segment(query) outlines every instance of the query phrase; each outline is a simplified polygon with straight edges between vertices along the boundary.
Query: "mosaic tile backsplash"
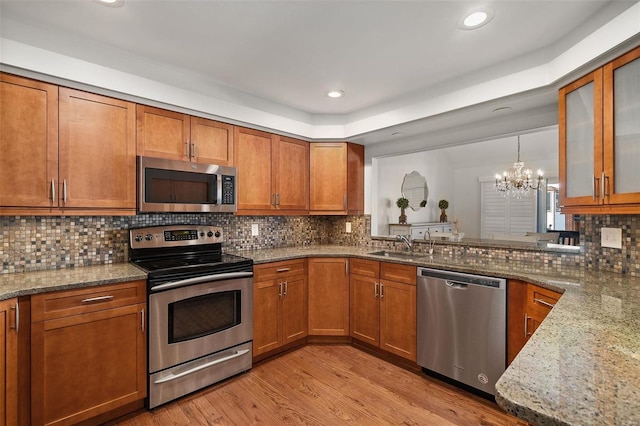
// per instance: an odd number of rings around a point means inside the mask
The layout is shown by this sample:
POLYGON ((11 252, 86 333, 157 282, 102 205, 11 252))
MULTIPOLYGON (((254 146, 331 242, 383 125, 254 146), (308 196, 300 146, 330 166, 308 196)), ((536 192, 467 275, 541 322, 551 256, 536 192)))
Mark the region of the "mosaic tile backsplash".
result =
MULTIPOLYGON (((112 217, 43 217, 24 216, 0 217, 0 259, 2 263, 2 273, 10 273, 124 262, 128 260, 128 229, 137 227, 170 224, 222 225, 225 235, 225 250, 245 250, 316 244, 334 244, 368 246, 375 248, 402 249, 401 245, 392 241, 370 239, 371 216, 236 216, 229 214, 140 214, 136 216, 112 217), (251 236, 251 224, 258 224, 259 236, 251 236), (352 233, 345 233, 346 222, 352 222, 352 233)), ((580 220, 582 250, 580 254, 545 253, 514 249, 441 245, 437 248, 445 255, 477 258, 479 262, 508 261, 517 264, 527 264, 543 271, 549 269, 558 270, 564 267, 581 267, 640 276, 640 215, 584 215, 580 220), (602 227, 622 228, 623 249, 604 248, 600 247, 600 231, 602 227)), ((416 251, 425 248, 416 243, 416 251)))

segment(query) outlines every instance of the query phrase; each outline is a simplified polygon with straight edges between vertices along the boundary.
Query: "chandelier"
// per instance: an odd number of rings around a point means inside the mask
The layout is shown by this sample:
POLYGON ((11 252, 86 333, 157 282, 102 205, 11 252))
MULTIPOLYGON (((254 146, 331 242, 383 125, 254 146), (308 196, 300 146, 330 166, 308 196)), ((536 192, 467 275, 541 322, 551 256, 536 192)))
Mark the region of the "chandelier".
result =
POLYGON ((538 170, 536 179, 532 181, 532 170, 524 167, 524 162, 520 161, 520 136, 518 136, 518 143, 517 160, 512 167, 503 172, 502 175, 496 174, 495 186, 496 190, 504 196, 509 195, 516 198, 530 195, 532 190, 539 190, 543 185, 543 172, 538 170))

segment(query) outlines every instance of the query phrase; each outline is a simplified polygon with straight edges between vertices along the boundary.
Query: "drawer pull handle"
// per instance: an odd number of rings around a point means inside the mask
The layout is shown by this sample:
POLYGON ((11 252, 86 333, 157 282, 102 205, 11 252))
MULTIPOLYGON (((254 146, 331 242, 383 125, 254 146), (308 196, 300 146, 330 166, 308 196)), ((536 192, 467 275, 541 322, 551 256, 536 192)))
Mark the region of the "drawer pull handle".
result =
POLYGON ((109 300, 114 298, 114 296, 112 295, 108 295, 106 296, 101 296, 84 299, 83 298, 82 303, 88 303, 104 301, 109 300))
POLYGON ((553 308, 555 305, 556 304, 552 304, 540 299, 534 298, 534 303, 538 303, 548 307, 551 308, 553 308))
POLYGON ((281 269, 277 269, 276 272, 286 272, 291 270, 291 268, 279 268, 281 269))
POLYGON ((236 351, 232 354, 195 367, 185 371, 175 374, 171 373, 165 377, 158 380, 153 383, 155 384, 159 384, 171 381, 197 372, 215 365, 229 361, 233 360, 235 358, 240 357, 248 353, 250 351, 247 349, 241 349, 243 350, 236 351))

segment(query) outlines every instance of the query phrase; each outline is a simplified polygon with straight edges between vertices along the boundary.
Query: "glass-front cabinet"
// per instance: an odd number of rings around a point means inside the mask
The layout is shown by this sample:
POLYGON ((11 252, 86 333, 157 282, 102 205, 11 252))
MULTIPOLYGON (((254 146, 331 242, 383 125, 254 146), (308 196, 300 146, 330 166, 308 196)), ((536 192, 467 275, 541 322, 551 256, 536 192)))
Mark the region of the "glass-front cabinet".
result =
POLYGON ((559 133, 560 147, 559 151, 560 165, 560 206, 591 205, 601 205, 601 198, 599 194, 600 181, 603 169, 602 146, 602 69, 598 69, 590 74, 561 89, 559 93, 559 133))
POLYGON ((637 48, 608 64, 604 68, 604 153, 605 197, 607 202, 611 204, 617 204, 640 203, 640 48, 637 48))
POLYGON ((640 46, 615 60, 559 90, 560 190, 560 205, 565 213, 640 213, 640 135, 640 46))

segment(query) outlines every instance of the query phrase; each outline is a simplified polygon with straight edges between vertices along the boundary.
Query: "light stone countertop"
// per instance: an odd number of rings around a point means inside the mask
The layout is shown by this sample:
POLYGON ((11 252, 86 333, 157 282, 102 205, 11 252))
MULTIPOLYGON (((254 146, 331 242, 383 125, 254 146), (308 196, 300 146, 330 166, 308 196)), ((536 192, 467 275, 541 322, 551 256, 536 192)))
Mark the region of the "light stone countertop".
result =
POLYGON ((120 263, 63 269, 39 271, 0 275, 0 301, 10 298, 54 291, 110 284, 138 280, 146 280, 147 276, 142 270, 128 263, 120 263))
MULTIPOLYGON (((345 246, 312 246, 231 252, 253 259, 255 264, 309 257, 356 257, 524 280, 563 293, 561 299, 497 383, 496 400, 503 409, 535 425, 573 424, 578 425, 640 425, 640 278, 614 273, 563 268, 523 261, 507 261, 468 256, 423 255, 407 259, 374 256, 367 254, 380 249, 345 246)), ((145 279, 147 274, 129 263, 45 271, 0 275, 0 300, 50 291, 145 279)))

